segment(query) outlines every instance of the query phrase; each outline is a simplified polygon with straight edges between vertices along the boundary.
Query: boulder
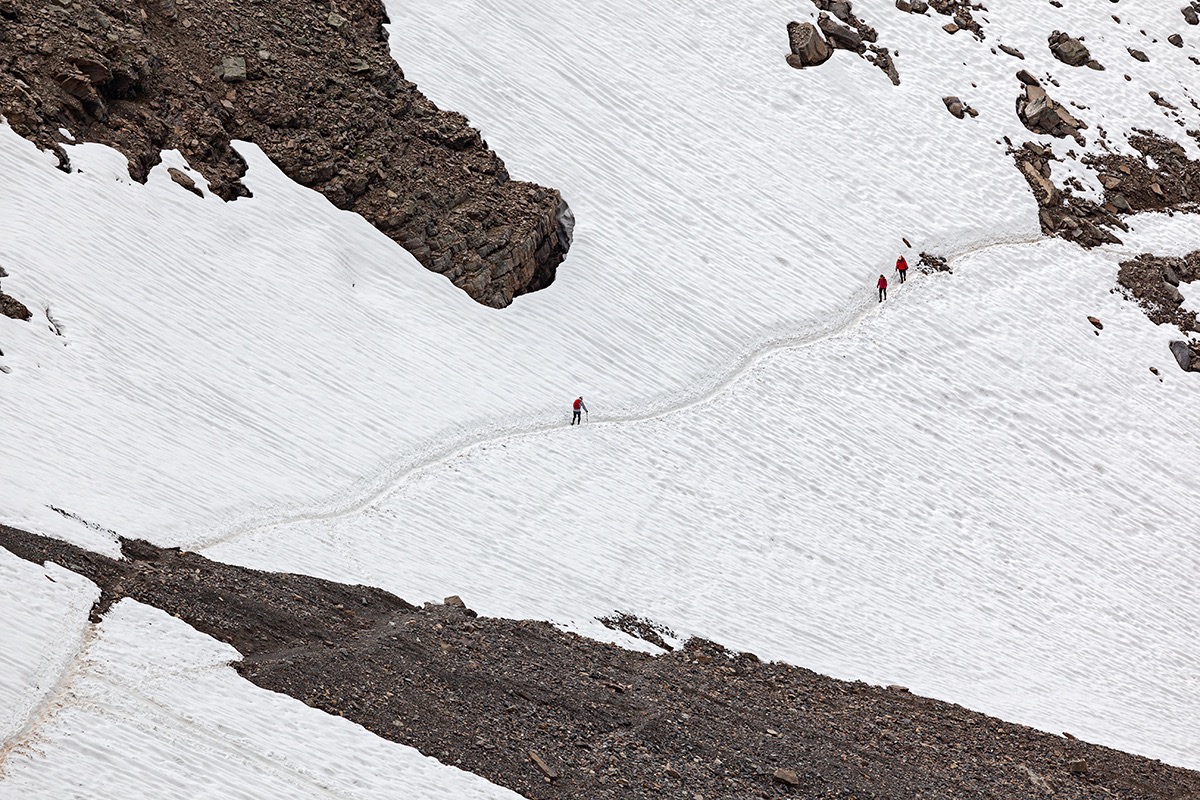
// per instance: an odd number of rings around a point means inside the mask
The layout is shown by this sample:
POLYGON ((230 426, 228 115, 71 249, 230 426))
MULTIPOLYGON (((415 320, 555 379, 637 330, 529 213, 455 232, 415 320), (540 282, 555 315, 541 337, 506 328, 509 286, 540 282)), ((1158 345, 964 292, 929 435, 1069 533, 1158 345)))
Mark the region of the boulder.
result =
POLYGON ((1087 318, 1090 323, 1098 330, 1102 330, 1103 326, 1102 322, 1097 318, 1093 316, 1088 316, 1087 318))
POLYGON ((1168 301, 1174 305, 1181 305, 1185 299, 1177 287, 1169 283, 1164 280, 1163 285, 1163 293, 1168 301))
POLYGON ((1083 66, 1091 60, 1091 55, 1086 46, 1080 40, 1060 31, 1055 31, 1048 40, 1052 54, 1060 61, 1072 66, 1083 66))
POLYGON ((1200 358, 1187 341, 1172 341, 1169 345, 1170 349, 1181 369, 1187 371, 1200 372, 1200 358))
POLYGON ((1182 48, 1184 43, 1183 38, 1180 34, 1177 33, 1169 35, 1167 40, 1173 45, 1177 47, 1182 48))
POLYGON ((966 112, 963 104, 959 98, 955 96, 947 96, 942 99, 950 113, 958 119, 963 119, 966 112))
POLYGON ((801 23, 793 21, 788 24, 787 28, 791 53, 788 58, 788 63, 794 67, 799 68, 818 65, 827 61, 832 52, 828 42, 822 37, 816 26, 809 22, 801 23))
POLYGON ((912 13, 921 14, 925 14, 929 8, 929 4, 924 0, 912 0, 912 13))
POLYGON ((1196 8, 1192 6, 1185 6, 1181 11, 1187 23, 1191 25, 1196 25, 1200 24, 1200 15, 1198 15, 1196 8))
POLYGON ((244 82, 247 78, 247 70, 245 58, 239 56, 224 57, 218 70, 218 75, 222 81, 231 83, 238 82, 244 82))
POLYGON ((773 776, 776 781, 792 786, 798 786, 800 783, 798 775, 794 770, 782 768, 779 768, 774 771, 773 776))
POLYGON ((1142 62, 1148 62, 1149 60, 1148 56, 1142 51, 1137 49, 1131 48, 1127 48, 1129 53, 1133 58, 1142 62))
POLYGON ((1051 135, 1060 138, 1070 136, 1082 145, 1084 141, 1080 131, 1087 128, 1086 124, 1074 117, 1065 107, 1051 99, 1040 85, 1025 84, 1025 93, 1018 97, 1016 106, 1018 116, 1026 127, 1033 132, 1051 135))
POLYGON ((1029 71, 1023 69, 1016 73, 1016 77, 1020 80, 1022 84, 1029 86, 1040 86, 1040 83, 1036 77, 1032 75, 1029 71))
POLYGON ((861 34, 852 28, 834 21, 827 13, 823 12, 819 15, 817 24, 821 31, 829 41, 834 48, 845 49, 860 52, 864 49, 861 34))
POLYGON ((13 319, 27 321, 31 319, 31 313, 27 307, 22 303, 14 298, 0 292, 0 315, 13 319))
POLYGON ((1003 44, 999 44, 998 48, 1007 54, 1018 58, 1022 60, 1025 58, 1022 52, 1018 48, 1003 44))

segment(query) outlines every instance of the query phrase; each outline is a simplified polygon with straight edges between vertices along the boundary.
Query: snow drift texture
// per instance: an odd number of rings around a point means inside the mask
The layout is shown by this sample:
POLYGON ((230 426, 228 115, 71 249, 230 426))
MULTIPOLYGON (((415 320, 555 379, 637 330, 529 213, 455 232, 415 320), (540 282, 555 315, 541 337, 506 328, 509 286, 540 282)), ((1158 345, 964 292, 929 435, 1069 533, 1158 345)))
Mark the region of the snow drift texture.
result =
MULTIPOLYGON (((784 65, 786 21, 809 13, 803 6, 765 1, 691 9, 630 2, 561 6, 420 0, 389 6, 396 58, 435 102, 468 113, 517 175, 562 188, 579 220, 572 252, 552 290, 521 298, 504 313, 479 307, 357 218, 286 180, 252 145, 242 145, 254 197, 229 204, 188 194, 168 179, 166 166, 187 167, 171 152, 144 187, 130 182, 116 153, 86 144, 71 149, 71 176, 6 129, 0 130, 0 261, 12 275, 3 287, 35 311, 32 324, 0 318, 3 520, 116 553, 109 529, 236 562, 381 585, 415 602, 458 592, 481 613, 546 617, 591 632, 593 616, 621 608, 752 651, 841 676, 898 684, 1018 721, 1200 768, 1196 522, 1199 383, 1171 366, 1164 332, 1111 291, 1119 259, 1146 248, 1168 255, 1194 249, 1198 225, 1185 216, 1137 218, 1124 246, 1089 252, 1039 239, 1035 203, 1001 139, 1032 140, 1013 114, 1019 67, 1059 80, 1053 92, 1116 142, 1133 127, 1153 128, 1198 149, 1147 95, 1154 89, 1200 124, 1188 100, 1195 48, 1165 43, 1183 21, 1171 4, 1010 2, 984 16, 987 41, 942 32, 943 19, 905 15, 883 0, 854 5, 894 51, 902 85, 848 52, 805 72, 784 65), (954 274, 915 278, 879 308, 871 287, 898 254, 925 249, 956 257, 954 274), (1052 59, 1044 39, 1055 28, 1083 36, 1106 72, 1070 68, 1052 59), (583 393, 593 413, 590 428, 565 428, 570 399, 583 393), (941 101, 960 95, 981 116, 957 121, 941 101), (999 41, 1022 49, 1025 62, 990 50, 999 41), (96 527, 57 515, 48 505, 70 510, 96 527), (1125 47, 1145 49, 1151 62, 1134 62, 1125 47), (1106 323, 1097 338, 1085 316, 1106 323)), ((102 739, 107 722, 70 697, 48 710, 47 746, 29 750, 27 710, 0 722, 25 759, 0 791, 86 773, 104 754, 70 750, 72 730, 102 739)), ((86 625, 78 605, 64 634, 47 638, 39 603, 10 601, 2 618, 25 642, 0 672, 0 693, 59 684, 86 625)), ((85 685, 120 694, 128 652, 155 665, 175 648, 123 603, 77 671, 85 685)), ((143 762, 186 724, 165 711, 150 728, 137 721, 139 704, 118 722, 137 727, 143 762)), ((286 713, 270 710, 261 735, 294 754, 286 713)), ((196 697, 241 692, 216 667, 226 648, 196 697)), ((68 579, 54 603, 79 602, 68 579)))

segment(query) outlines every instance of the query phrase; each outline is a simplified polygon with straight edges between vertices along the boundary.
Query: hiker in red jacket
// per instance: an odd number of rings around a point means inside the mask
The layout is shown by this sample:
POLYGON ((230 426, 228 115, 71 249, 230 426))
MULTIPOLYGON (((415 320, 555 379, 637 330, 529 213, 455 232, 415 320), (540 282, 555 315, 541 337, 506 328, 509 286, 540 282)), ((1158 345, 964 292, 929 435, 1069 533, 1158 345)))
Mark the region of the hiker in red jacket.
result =
POLYGON ((881 303, 886 299, 888 282, 884 275, 882 273, 877 281, 877 285, 879 293, 879 302, 881 303))
POLYGON ((573 412, 571 425, 582 424, 581 417, 581 412, 586 413, 587 409, 582 397, 582 395, 574 400, 573 407, 573 412))
POLYGON ((902 254, 897 260, 896 265, 896 270, 899 275, 901 284, 906 283, 906 273, 908 269, 908 265, 905 258, 902 254))

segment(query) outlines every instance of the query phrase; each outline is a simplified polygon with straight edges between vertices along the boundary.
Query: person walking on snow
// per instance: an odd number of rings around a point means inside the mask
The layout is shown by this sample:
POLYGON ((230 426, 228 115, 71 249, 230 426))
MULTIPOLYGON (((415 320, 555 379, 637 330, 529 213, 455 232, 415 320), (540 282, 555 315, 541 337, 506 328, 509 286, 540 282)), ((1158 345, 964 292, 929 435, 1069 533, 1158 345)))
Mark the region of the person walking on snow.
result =
POLYGON ((581 417, 581 412, 585 414, 588 410, 581 395, 573 401, 573 412, 571 425, 582 424, 581 417))
POLYGON ((905 258, 902 254, 897 260, 896 265, 896 270, 899 275, 900 284, 906 283, 906 273, 908 269, 908 265, 905 258))
POLYGON ((885 276, 881 274, 877 282, 877 285, 879 293, 879 302, 881 303, 886 299, 888 282, 885 276))

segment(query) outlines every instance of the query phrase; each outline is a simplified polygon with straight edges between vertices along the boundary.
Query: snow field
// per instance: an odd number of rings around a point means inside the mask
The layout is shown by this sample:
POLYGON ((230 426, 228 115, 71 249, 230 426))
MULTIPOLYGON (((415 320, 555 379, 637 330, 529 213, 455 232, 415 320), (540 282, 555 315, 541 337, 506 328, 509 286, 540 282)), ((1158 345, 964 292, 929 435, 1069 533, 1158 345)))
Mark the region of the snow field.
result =
POLYGON ((237 651, 202 634, 164 612, 124 599, 102 621, 96 639, 85 652, 83 669, 70 687, 71 704, 56 711, 41 727, 36 744, 11 755, 6 779, 0 782, 0 797, 14 800, 141 797, 188 800, 285 799, 453 798, 513 800, 521 796, 372 734, 354 723, 321 712, 285 696, 257 688, 237 675, 227 662, 239 657, 237 651))
MULTIPOLYGON (((416 0, 389 8, 397 60, 434 100, 476 121, 517 176, 560 187, 577 214, 576 243, 554 286, 499 312, 478 306, 367 225, 285 179, 253 146, 243 146, 254 197, 229 204, 188 194, 165 176, 177 153, 138 187, 112 150, 72 146, 73 175, 0 125, 0 260, 12 274, 3 287, 34 310, 33 324, 0 318, 0 414, 5 426, 0 519, 115 554, 112 535, 58 516, 51 503, 126 535, 201 548, 222 559, 382 585, 415 602, 458 592, 481 613, 541 617, 608 638, 591 618, 619 607, 728 644, 837 675, 893 683, 996 714, 1196 767, 1200 750, 1195 535, 1196 384, 1172 368, 1163 332, 1109 291, 1119 251, 1084 253, 1058 242, 999 249, 962 259, 953 275, 916 280, 873 309, 873 281, 909 242, 945 256, 1037 235, 1036 206, 998 139, 1037 140, 1015 120, 1016 69, 1054 73, 1053 97, 1082 104, 1088 139, 1146 126, 1177 137, 1194 155, 1190 53, 1164 41, 1183 26, 1176 8, 1150 0, 1055 7, 1019 0, 987 13, 988 41, 941 32, 942 17, 907 17, 885 0, 854 4, 897 56, 902 86, 847 52, 807 72, 785 67, 785 23, 816 11, 771 0, 696 8, 617 1, 587 6, 416 0), (1084 36, 1106 72, 1070 68, 1051 59, 1044 38, 1054 27, 1084 36), (575 395, 587 396, 595 422, 583 430, 554 430, 575 395), (978 120, 953 120, 940 99, 952 93, 981 111, 978 120), (1185 127, 1166 120, 1149 89, 1178 105, 1185 127), (1022 47, 1026 61, 989 53, 998 41, 1022 47), (1145 48, 1152 62, 1133 62, 1124 47, 1145 48), (1106 323, 1097 338, 1085 315, 1106 323)), ((363 754, 384 743, 240 683, 223 649, 128 603, 104 624, 78 681, 69 672, 90 598, 84 585, 0 562, 39 591, 4 595, 0 632, 19 643, 0 665, 0 697, 25 698, 0 723, 17 738, 49 708, 36 750, 13 751, 0 797, 84 796, 72 776, 96 776, 96 787, 124 797, 136 778, 170 796, 198 797, 199 775, 221 775, 214 796, 333 796, 411 760, 395 752, 343 773, 267 721, 300 719, 363 754), (117 775, 112 746, 132 754, 117 775)), ((1150 217, 1120 252, 1195 250, 1194 221, 1150 217)))
POLYGON ((892 683, 1002 717, 1194 767, 1200 747, 1196 662, 1200 607, 1194 583, 1196 528, 1186 513, 1200 498, 1200 478, 1184 469, 1200 433, 1194 412, 1200 389, 1169 362, 1170 331, 1156 329, 1136 307, 1110 292, 1118 256, 1053 241, 996 248, 959 261, 954 274, 914 278, 842 335, 766 356, 726 391, 697 406, 647 420, 561 429, 486 442, 413 478, 366 513, 275 528, 207 550, 221 560, 383 586, 415 602, 458 592, 481 614, 567 621, 585 632, 591 618, 618 609, 647 615, 678 630, 841 677, 892 683), (1105 332, 1096 336, 1086 316, 1102 318, 1105 332))

